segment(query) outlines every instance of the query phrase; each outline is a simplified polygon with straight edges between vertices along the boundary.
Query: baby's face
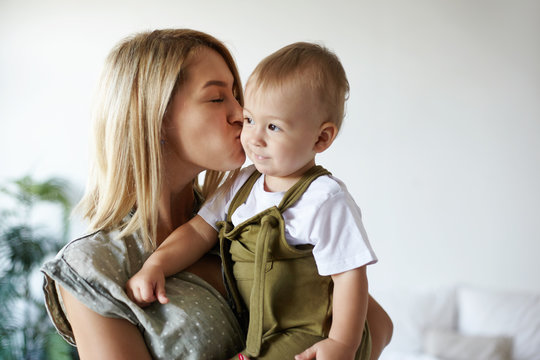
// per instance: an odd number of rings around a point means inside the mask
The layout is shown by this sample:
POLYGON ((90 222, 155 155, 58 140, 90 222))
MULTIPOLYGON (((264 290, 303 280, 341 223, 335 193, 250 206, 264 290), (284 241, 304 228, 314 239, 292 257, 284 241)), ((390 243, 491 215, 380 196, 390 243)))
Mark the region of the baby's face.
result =
POLYGON ((253 84, 246 89, 244 109, 244 123, 241 136, 241 141, 246 154, 260 172, 267 176, 282 178, 298 177, 313 165, 316 153, 314 148, 319 136, 321 122, 320 108, 314 96, 305 94, 299 86, 272 87, 262 90, 257 90, 253 84))

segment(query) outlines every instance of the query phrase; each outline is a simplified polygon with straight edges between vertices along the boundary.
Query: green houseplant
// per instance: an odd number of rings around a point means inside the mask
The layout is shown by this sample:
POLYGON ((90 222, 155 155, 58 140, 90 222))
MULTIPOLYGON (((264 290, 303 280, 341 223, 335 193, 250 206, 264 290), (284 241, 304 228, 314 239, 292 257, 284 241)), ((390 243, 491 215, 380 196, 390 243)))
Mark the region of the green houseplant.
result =
POLYGON ((53 178, 40 182, 36 181, 28 175, 0 187, 2 209, 0 209, 0 359, 69 359, 76 357, 76 353, 56 332, 47 315, 40 289, 41 285, 39 269, 44 260, 57 252, 68 241, 69 219, 71 204, 67 182, 58 178, 53 178), (49 220, 59 218, 56 229, 36 223, 35 216, 36 209, 45 207, 49 220))

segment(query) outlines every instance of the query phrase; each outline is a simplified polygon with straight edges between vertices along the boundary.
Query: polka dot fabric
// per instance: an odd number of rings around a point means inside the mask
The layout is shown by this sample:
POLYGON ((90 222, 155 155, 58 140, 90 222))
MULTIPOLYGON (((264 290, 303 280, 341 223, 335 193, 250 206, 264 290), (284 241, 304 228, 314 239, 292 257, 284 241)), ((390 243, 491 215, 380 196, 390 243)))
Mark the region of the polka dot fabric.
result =
POLYGON ((125 282, 139 269, 150 254, 142 246, 136 236, 118 238, 117 233, 101 231, 86 237, 75 240, 64 247, 54 259, 44 264, 42 270, 45 275, 44 290, 47 309, 52 320, 60 334, 70 343, 75 344, 71 328, 62 307, 56 284, 60 284, 91 309, 103 316, 126 319, 139 327, 154 359, 225 359, 231 357, 243 348, 242 331, 233 313, 222 296, 206 282, 193 274, 183 272, 168 278, 166 284, 167 295, 170 300, 168 304, 162 305, 157 302, 146 308, 141 308, 129 299, 124 290, 125 282))

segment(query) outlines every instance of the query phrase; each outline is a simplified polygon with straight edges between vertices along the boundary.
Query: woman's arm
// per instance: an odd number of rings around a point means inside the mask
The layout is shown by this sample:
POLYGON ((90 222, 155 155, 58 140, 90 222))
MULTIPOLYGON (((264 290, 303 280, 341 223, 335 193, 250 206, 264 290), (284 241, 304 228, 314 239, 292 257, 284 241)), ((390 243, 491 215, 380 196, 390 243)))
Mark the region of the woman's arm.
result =
POLYGON ((370 295, 369 295, 367 316, 366 316, 371 335, 372 346, 370 359, 374 360, 379 358, 385 347, 390 343, 393 333, 393 324, 391 319, 387 313, 377 301, 370 295))
POLYGON ((142 268, 132 277, 126 282, 126 292, 130 298, 140 306, 146 306, 157 300, 164 305, 170 300, 166 297, 165 286, 165 278, 186 269, 192 265, 211 249, 217 243, 217 231, 211 226, 200 216, 196 215, 195 217, 172 232, 145 262, 142 268))
POLYGON ((66 310, 75 338, 79 355, 82 360, 89 359, 110 359, 121 360, 125 359, 144 360, 152 360, 148 351, 142 335, 135 325, 124 319, 108 318, 98 314, 87 307, 62 287, 59 287, 61 296, 63 300, 66 310))
POLYGON ((186 223, 177 228, 163 241, 152 255, 146 260, 145 264, 159 266, 166 276, 175 274, 185 269, 189 266, 193 264, 209 251, 217 243, 217 231, 203 219, 200 215, 196 215, 186 223))

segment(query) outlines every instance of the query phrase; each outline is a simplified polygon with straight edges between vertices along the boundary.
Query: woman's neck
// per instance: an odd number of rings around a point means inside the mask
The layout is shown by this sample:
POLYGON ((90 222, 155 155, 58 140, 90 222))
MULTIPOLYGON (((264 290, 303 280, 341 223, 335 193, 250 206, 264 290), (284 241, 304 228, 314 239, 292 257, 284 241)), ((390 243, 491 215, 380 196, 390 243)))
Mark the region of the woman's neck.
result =
POLYGON ((187 222, 192 217, 195 204, 195 197, 193 189, 193 180, 192 180, 175 189, 171 189, 171 187, 165 186, 162 190, 159 204, 158 215, 157 238, 157 242, 158 246, 174 229, 187 222))

